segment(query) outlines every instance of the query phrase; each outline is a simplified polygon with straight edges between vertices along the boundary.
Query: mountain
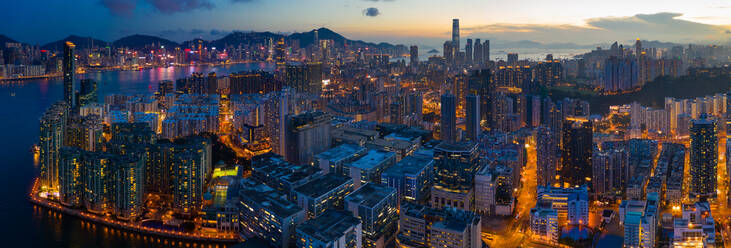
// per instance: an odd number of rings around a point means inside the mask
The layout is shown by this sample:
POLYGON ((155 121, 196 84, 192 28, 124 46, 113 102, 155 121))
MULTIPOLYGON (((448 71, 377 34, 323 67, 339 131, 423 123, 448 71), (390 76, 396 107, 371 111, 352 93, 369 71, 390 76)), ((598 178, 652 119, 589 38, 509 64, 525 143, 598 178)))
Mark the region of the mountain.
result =
POLYGON ((154 44, 156 46, 158 45, 166 47, 173 48, 179 46, 179 44, 175 42, 162 38, 154 36, 136 34, 134 35, 127 36, 113 42, 114 47, 124 47, 134 49, 141 49, 154 44))
POLYGON ((0 48, 4 48, 5 47, 5 43, 13 43, 18 42, 4 35, 1 35, 0 33, 0 48))
MULTIPOLYGON (((406 49, 405 45, 395 45, 388 43, 383 42, 379 43, 375 43, 367 42, 360 40, 352 40, 348 39, 341 35, 327 28, 315 29, 318 33, 318 38, 321 40, 333 40, 335 44, 340 45, 347 43, 350 45, 364 46, 375 47, 379 49, 392 49, 396 48, 401 49, 406 49)), ((289 39, 298 40, 301 47, 311 45, 314 41, 314 34, 315 30, 309 31, 311 32, 296 33, 289 35, 289 39)))
POLYGON ((108 42, 92 38, 93 37, 84 37, 73 35, 72 35, 60 40, 46 44, 40 47, 43 49, 59 51, 63 50, 64 42, 69 41, 75 44, 77 48, 81 48, 100 47, 109 46, 110 44, 108 42))
MULTIPOLYGON (((208 44, 214 47, 224 47, 227 45, 249 44, 260 43, 265 43, 265 41, 271 38, 274 41, 287 36, 270 32, 245 32, 235 31, 225 36, 220 39, 211 41, 203 41, 204 46, 208 44)), ((201 39, 196 39, 192 41, 184 42, 183 45, 187 47, 192 42, 196 42, 201 39)))

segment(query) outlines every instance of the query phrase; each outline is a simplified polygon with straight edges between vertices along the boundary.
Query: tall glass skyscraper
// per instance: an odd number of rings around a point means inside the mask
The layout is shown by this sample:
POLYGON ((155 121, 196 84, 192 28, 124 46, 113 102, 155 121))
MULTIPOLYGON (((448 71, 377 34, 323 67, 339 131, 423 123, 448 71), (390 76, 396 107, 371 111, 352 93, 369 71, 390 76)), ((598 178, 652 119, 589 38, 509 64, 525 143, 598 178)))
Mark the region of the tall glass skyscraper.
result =
POLYGON ((454 95, 448 93, 441 96, 441 120, 440 124, 441 126, 440 133, 440 137, 442 141, 447 142, 456 142, 456 99, 454 95))
POLYGON ((717 183, 718 144, 717 129, 717 121, 713 119, 709 119, 704 113, 699 118, 691 121, 690 133, 691 145, 690 164, 691 184, 690 191, 692 196, 699 197, 711 197, 715 195, 717 183))
POLYGON ((75 69, 75 60, 74 53, 75 45, 71 42, 67 41, 64 45, 63 66, 62 65, 63 73, 64 99, 67 104, 71 107, 75 107, 77 102, 76 95, 76 88, 74 83, 75 69))

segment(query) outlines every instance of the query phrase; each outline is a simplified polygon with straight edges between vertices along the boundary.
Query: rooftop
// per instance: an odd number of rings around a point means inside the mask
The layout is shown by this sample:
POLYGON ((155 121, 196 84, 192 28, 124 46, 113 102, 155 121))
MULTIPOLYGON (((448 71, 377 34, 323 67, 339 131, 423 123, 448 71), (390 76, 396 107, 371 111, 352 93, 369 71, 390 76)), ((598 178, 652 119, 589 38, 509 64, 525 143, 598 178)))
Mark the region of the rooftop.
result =
POLYGON ((385 185, 372 183, 369 183, 362 186, 357 190, 346 197, 346 202, 352 202, 361 205, 369 207, 374 207, 379 203, 385 200, 387 197, 395 195, 396 189, 385 185))
POLYGON ((404 158, 395 165, 389 168, 383 172, 382 177, 402 177, 406 175, 414 175, 418 174, 423 170, 428 167, 433 166, 433 158, 424 156, 416 155, 411 155, 404 158))
POLYGON ((387 152, 378 150, 369 150, 367 153, 357 160, 347 165, 348 167, 357 168, 365 170, 370 170, 386 161, 395 157, 395 153, 391 152, 387 152))
POLYGON ((350 178, 337 175, 330 173, 323 176, 315 178, 311 181, 301 186, 294 189, 294 191, 305 195, 309 197, 315 198, 323 195, 345 184, 352 184, 353 180, 350 178))
POLYGON ((332 162, 337 162, 355 156, 356 154, 365 153, 366 148, 353 144, 344 143, 344 144, 338 146, 316 155, 315 154, 315 158, 320 159, 328 160, 332 162))
POLYGON ((242 180, 243 187, 238 194, 243 198, 247 198, 256 203, 262 208, 266 209, 274 215, 283 218, 293 215, 304 210, 292 202, 286 200, 285 196, 278 193, 270 187, 250 180, 242 180))
POLYGON ((356 218, 350 212, 344 211, 328 210, 315 219, 311 219, 301 224, 297 228, 298 231, 307 234, 320 240, 326 242, 335 240, 341 237, 348 229, 361 223, 360 219, 356 218))

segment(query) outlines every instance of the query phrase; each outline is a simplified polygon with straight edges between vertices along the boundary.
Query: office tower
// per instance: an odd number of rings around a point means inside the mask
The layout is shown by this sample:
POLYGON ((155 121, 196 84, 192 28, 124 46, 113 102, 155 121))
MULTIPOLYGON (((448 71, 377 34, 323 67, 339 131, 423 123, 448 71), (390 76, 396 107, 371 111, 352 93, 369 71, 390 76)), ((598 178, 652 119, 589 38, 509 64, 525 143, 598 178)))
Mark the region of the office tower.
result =
POLYGON ((445 142, 456 142, 456 99, 454 95, 448 93, 441 96, 441 108, 440 135, 440 139, 445 142))
POLYGON ((530 214, 530 221, 531 239, 540 241, 544 242, 548 244, 558 244, 559 232, 558 213, 555 209, 547 208, 536 207, 531 209, 530 214))
POLYGON ((91 103, 95 103, 98 101, 97 94, 97 82, 93 80, 89 79, 82 79, 80 82, 80 91, 78 96, 79 106, 83 106, 87 105, 91 103))
POLYGON ((392 166, 396 163, 397 159, 396 153, 371 149, 361 157, 354 161, 343 165, 343 171, 348 173, 346 176, 353 178, 354 188, 357 189, 367 183, 381 183, 381 178, 383 171, 384 171, 392 166))
POLYGON ((84 166, 83 153, 80 149, 65 147, 59 150, 60 158, 59 167, 59 201, 64 205, 71 207, 77 207, 81 206, 84 186, 82 174, 84 166))
POLYGON ((54 104, 45 112, 40 121, 40 133, 39 138, 40 156, 40 184, 42 192, 52 192, 58 190, 59 156, 59 151, 63 146, 66 125, 69 113, 69 106, 64 102, 59 102, 54 104))
POLYGON ((554 184, 557 169, 558 155, 558 148, 554 138, 555 133, 546 127, 537 127, 535 135, 536 145, 537 173, 537 185, 542 186, 549 186, 554 184))
POLYGON ((346 195, 350 194, 353 190, 353 179, 341 176, 334 173, 330 173, 316 178, 294 189, 294 194, 296 194, 296 204, 304 210, 308 219, 313 219, 325 212, 328 209, 344 209, 345 204, 344 200, 346 195))
POLYGON ((144 155, 140 155, 129 155, 121 156, 115 165, 113 171, 113 180, 115 184, 113 195, 114 208, 117 218, 127 220, 131 220, 141 216, 144 202, 144 176, 146 159, 144 155))
POLYGON ((454 56, 456 57, 459 52, 461 47, 460 44, 460 34, 459 19, 453 19, 452 30, 452 43, 451 43, 453 51, 454 56))
POLYGON ((450 248, 467 247, 481 247, 481 234, 482 224, 480 215, 467 211, 451 208, 431 208, 427 206, 407 203, 401 206, 399 222, 400 230, 398 237, 398 243, 406 247, 446 247, 450 248))
POLYGON ((492 121, 490 121, 491 112, 492 108, 492 99, 491 95, 495 86, 491 83, 491 79, 492 75, 491 70, 487 69, 482 69, 480 70, 475 70, 471 71, 468 80, 468 84, 469 92, 472 94, 478 95, 480 103, 479 109, 480 113, 480 121, 486 121, 489 127, 491 127, 492 121))
POLYGON ((419 62, 418 46, 414 45, 410 46, 410 64, 408 64, 412 67, 414 67, 418 66, 419 62))
POLYGON ((467 139, 471 141, 477 141, 479 135, 481 130, 480 123, 481 120, 480 115, 480 102, 479 95, 471 94, 466 97, 466 123, 467 139))
POLYGON ((476 39, 474 43, 473 56, 473 63, 476 65, 480 65, 484 64, 483 57, 484 53, 483 52, 483 44, 482 44, 480 39, 476 39))
POLYGON ((472 39, 468 39, 466 40, 465 53, 465 62, 467 65, 471 65, 473 61, 473 50, 472 39))
POLYGON ((381 183, 392 187, 396 189, 401 201, 402 200, 413 202, 425 203, 429 196, 433 177, 432 170, 434 164, 432 156, 427 156, 420 154, 415 154, 403 158, 402 160, 382 173, 381 183))
POLYGON ((297 226, 296 230, 298 238, 296 247, 300 248, 319 247, 344 248, 352 247, 357 248, 362 247, 362 223, 360 219, 353 216, 350 212, 344 211, 329 210, 317 218, 311 219, 297 226))
POLYGON ((363 232, 363 237, 362 241, 363 247, 374 247, 381 248, 386 247, 387 243, 395 236, 398 229, 398 205, 396 191, 394 188, 377 183, 368 183, 345 197, 346 209, 356 216, 360 218, 363 224, 362 230, 363 232))
POLYGON ((443 46, 443 56, 446 61, 448 65, 450 65, 454 63, 454 59, 455 57, 453 49, 453 45, 452 41, 445 41, 444 45, 443 46))
POLYGON ((563 126, 561 149, 562 153, 562 159, 563 163, 560 174, 560 182, 564 185, 571 187, 585 185, 589 185, 592 173, 592 165, 591 161, 593 142, 593 137, 592 122, 583 120, 565 120, 563 126))
POLYGON ((72 108, 76 107, 77 101, 76 95, 75 74, 75 45, 71 42, 67 41, 64 45, 63 65, 62 70, 63 68, 64 95, 64 99, 67 104, 72 108))
POLYGON ((485 64, 489 64, 490 62, 490 40, 485 40, 482 47, 483 53, 483 60, 485 64))
POLYGON ((197 213, 202 204, 203 198, 203 187, 205 178, 203 174, 201 155, 193 152, 181 152, 174 155, 175 162, 171 168, 173 187, 173 208, 175 212, 186 216, 191 216, 197 213))
POLYGON ((308 63, 295 65, 291 64, 286 66, 285 85, 294 89, 298 92, 312 94, 319 96, 322 90, 322 63, 318 62, 310 62, 308 63))
POLYGON ((537 202, 536 206, 553 209, 557 211, 558 215, 558 222, 560 226, 575 224, 585 225, 588 223, 589 213, 589 207, 588 190, 586 186, 567 188, 544 186, 538 186, 537 191, 537 202))
POLYGON ((292 202, 288 201, 285 196, 277 192, 270 187, 254 181, 246 179, 241 181, 242 188, 238 194, 240 201, 239 211, 240 235, 245 238, 249 238, 258 237, 268 241, 270 246, 280 248, 286 248, 294 246, 297 242, 294 238, 296 230, 296 226, 302 223, 306 219, 304 210, 300 207, 292 202))
POLYGON ((287 147, 285 157, 289 161, 296 164, 308 164, 312 162, 315 154, 318 154, 329 149, 331 145, 330 124, 332 118, 329 114, 322 112, 307 112, 297 115, 289 116, 286 131, 286 142, 287 147))
POLYGON ((690 187, 690 192, 693 197, 714 197, 717 189, 717 166, 718 152, 717 121, 702 113, 699 118, 691 121, 690 134, 690 145, 691 149, 690 158, 690 174, 691 178, 690 187))
POLYGON ((508 53, 507 56, 507 65, 510 66, 516 66, 518 61, 518 54, 516 53, 508 53))
POLYGON ((174 85, 174 81, 170 80, 163 80, 159 82, 158 87, 158 91, 159 95, 164 96, 175 92, 174 85))
POLYGON ((431 191, 431 199, 433 207, 439 207, 448 206, 466 210, 472 210, 473 192, 473 183, 475 174, 479 166, 477 147, 477 143, 471 142, 462 142, 456 143, 442 142, 434 148, 434 185, 431 191))

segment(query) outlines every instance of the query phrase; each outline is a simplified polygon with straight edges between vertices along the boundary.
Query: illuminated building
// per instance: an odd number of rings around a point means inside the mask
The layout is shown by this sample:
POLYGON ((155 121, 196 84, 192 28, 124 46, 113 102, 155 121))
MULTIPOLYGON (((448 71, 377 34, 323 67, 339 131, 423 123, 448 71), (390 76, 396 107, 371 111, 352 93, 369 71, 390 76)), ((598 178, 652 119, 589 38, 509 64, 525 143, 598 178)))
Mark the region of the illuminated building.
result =
POLYGON ((114 166, 113 173, 113 181, 115 185, 113 195, 114 211, 119 219, 134 219, 142 215, 142 207, 144 203, 144 194, 145 156, 127 155, 129 156, 121 156, 114 166))
POLYGON ((532 78, 532 70, 530 66, 519 66, 500 66, 495 72, 495 85, 497 86, 519 88, 526 84, 526 82, 530 82, 532 78))
POLYGON ((164 96, 168 94, 175 93, 174 86, 174 82, 171 80, 163 80, 159 82, 158 87, 158 92, 157 92, 160 96, 164 96))
POLYGON ((536 76, 535 80, 539 82, 541 85, 548 86, 553 86, 558 85, 563 78, 563 66, 559 60, 548 60, 540 62, 534 67, 536 76))
POLYGON ((84 167, 83 155, 82 151, 77 148, 71 148, 65 147, 59 150, 60 158, 59 167, 59 201, 66 206, 75 207, 81 206, 84 186, 83 179, 84 167))
POLYGON ((508 53, 507 56, 507 62, 508 66, 516 66, 518 61, 518 54, 516 53, 508 53))
POLYGON ((354 189, 358 189, 362 185, 369 183, 381 183, 381 177, 382 173, 396 163, 396 153, 372 149, 356 160, 347 164, 343 165, 343 173, 353 179, 354 189))
POLYGON ((492 74, 491 70, 487 69, 481 70, 475 70, 471 71, 468 80, 468 87, 471 94, 478 95, 480 104, 479 108, 480 114, 480 121, 485 121, 488 123, 492 123, 490 119, 492 107, 492 101, 491 92, 493 91, 494 87, 492 80, 492 74))
POLYGON ((296 65, 290 64, 286 66, 285 85, 292 88, 301 93, 307 93, 316 95, 320 95, 322 88, 322 81, 323 77, 322 72, 323 67, 321 62, 312 62, 310 63, 296 65))
POLYGON ((87 153, 84 158, 84 191, 83 200, 85 209, 90 212, 99 214, 111 212, 112 208, 112 204, 111 193, 112 195, 114 185, 113 181, 113 171, 114 165, 117 159, 117 156, 112 154, 101 152, 94 152, 92 153, 87 153))
POLYGON ((75 66, 76 60, 74 51, 76 46, 71 42, 67 41, 64 45, 63 64, 62 68, 63 70, 64 99, 71 108, 75 108, 77 105, 77 100, 75 80, 75 66))
POLYGON ((630 58, 620 58, 613 56, 604 61, 604 72, 602 84, 602 88, 606 91, 613 92, 618 92, 632 89, 639 86, 639 72, 637 60, 630 58))
POLYGON ((589 212, 588 208, 589 204, 587 187, 583 186, 574 188, 562 188, 554 187, 538 186, 537 191, 537 206, 557 210, 559 225, 572 224, 577 224, 584 225, 588 224, 589 212))
POLYGON ((478 171, 475 176, 474 205, 475 212, 482 214, 490 215, 507 216, 511 215, 514 209, 514 200, 513 181, 515 181, 512 174, 513 169, 503 164, 497 164, 493 167, 485 166, 478 171))
POLYGON ((297 226, 297 248, 319 247, 342 248, 358 248, 362 247, 362 227, 361 220, 355 217, 349 212, 344 211, 328 210, 319 217, 309 220, 297 226))
POLYGON ((439 207, 448 206, 466 210, 473 210, 473 182, 475 174, 479 166, 478 159, 477 143, 471 142, 449 143, 443 142, 434 148, 434 185, 431 191, 431 195, 432 207, 439 207))
POLYGON ((249 71, 245 72, 233 73, 228 76, 229 80, 229 94, 233 95, 250 94, 265 94, 273 91, 277 91, 281 90, 281 84, 275 79, 273 74, 265 71, 249 71))
POLYGON ((59 157, 59 150, 63 145, 66 125, 69 113, 69 105, 63 102, 59 102, 54 104, 45 112, 40 121, 40 139, 39 143, 40 149, 40 182, 42 191, 52 192, 58 189, 59 157))
POLYGON ((467 65, 471 65, 473 61, 473 50, 472 39, 468 39, 466 40, 465 51, 465 62, 467 65))
POLYGON ((381 176, 381 183, 397 189, 399 197, 404 200, 424 204, 430 195, 430 189, 432 182, 432 169, 434 164, 433 157, 416 154, 405 157, 395 165, 385 170, 381 176))
POLYGON ((78 96, 79 106, 83 106, 87 105, 91 103, 95 103, 98 101, 97 90, 97 82, 93 80, 89 79, 82 79, 80 82, 80 91, 78 96))
POLYGON ((405 247, 447 247, 451 248, 472 247, 482 247, 481 234, 482 224, 480 216, 472 212, 451 208, 430 208, 426 206, 407 203, 402 205, 400 210, 398 243, 405 247))
POLYGON ((172 198, 173 198, 172 207, 178 213, 185 215, 193 215, 199 210, 202 204, 203 196, 203 190, 204 180, 201 155, 193 152, 181 152, 174 155, 175 161, 171 167, 173 187, 172 198))
POLYGON ((64 139, 65 146, 77 147, 86 151, 97 151, 102 150, 103 134, 103 126, 102 121, 98 115, 90 115, 83 117, 76 115, 72 115, 67 119, 66 132, 64 139))
POLYGON ((367 183, 355 191, 345 197, 346 209, 351 212, 362 221, 363 241, 363 247, 386 247, 386 245, 395 235, 398 229, 398 205, 396 193, 396 189, 377 183, 367 183))
POLYGON ((263 123, 265 130, 266 136, 269 137, 269 141, 273 152, 282 155, 286 156, 287 148, 286 143, 287 139, 286 137, 287 133, 286 133, 288 122, 287 115, 293 114, 294 110, 291 110, 289 106, 293 100, 292 99, 292 93, 287 89, 284 90, 268 94, 264 100, 264 114, 263 123))
POLYGON ((440 139, 445 142, 451 143, 457 141, 456 124, 456 99, 454 95, 448 93, 441 96, 441 104, 440 139))
POLYGON ((287 57, 285 41, 284 40, 284 36, 277 41, 277 42, 275 46, 274 57, 275 63, 276 61, 277 68, 284 68, 286 61, 287 57))
POLYGON ((143 144, 154 144, 157 138, 155 134, 147 123, 116 123, 111 125, 110 129, 111 137, 112 142, 126 143, 143 144))
POLYGON ((318 154, 315 157, 315 165, 326 174, 329 173, 334 173, 339 175, 350 176, 343 171, 343 166, 346 164, 354 161, 368 152, 368 149, 354 144, 345 143, 318 154))
POLYGON ((563 164, 560 173, 560 181, 564 185, 571 187, 581 185, 590 185, 592 170, 592 158, 593 137, 592 122, 580 120, 564 120, 562 135, 563 135, 561 147, 563 164))
POLYGON ((294 189, 296 196, 296 204, 305 210, 308 220, 318 216, 328 209, 343 209, 345 196, 353 191, 353 179, 329 173, 323 176, 315 178, 309 182, 294 189))
POLYGON ((690 134, 690 174, 691 178, 690 185, 690 192, 693 197, 713 197, 716 195, 717 181, 718 137, 717 130, 717 120, 708 118, 705 114, 701 114, 699 119, 695 119, 691 121, 690 134))
POLYGON ((715 220, 711 213, 711 208, 709 202, 697 202, 694 204, 687 204, 682 206, 682 218, 675 218, 673 224, 673 232, 672 247, 716 247, 716 237, 715 220))
POLYGON ((272 153, 265 154, 253 157, 251 161, 251 178, 259 182, 267 185, 273 188, 282 194, 287 195, 289 199, 293 201, 296 197, 296 193, 294 189, 303 185, 321 176, 323 172, 316 168, 309 165, 299 165, 290 163, 284 160, 282 156, 272 153))
POLYGON ((545 208, 536 207, 531 209, 530 214, 530 222, 531 238, 535 240, 550 244, 558 244, 559 232, 558 213, 555 209, 545 208))
POLYGON ((292 163, 301 164, 308 164, 312 162, 315 155, 325 151, 330 148, 331 143, 330 128, 330 122, 332 117, 328 114, 323 112, 306 112, 301 114, 287 117, 286 148, 285 158, 292 163))
POLYGON ((239 216, 240 232, 241 236, 246 238, 259 237, 268 241, 273 247, 286 248, 293 246, 296 242, 294 238, 296 224, 297 225, 301 224, 305 219, 305 212, 302 208, 291 202, 286 200, 285 196, 279 194, 273 189, 265 185, 249 180, 242 180, 242 188, 239 192, 240 201, 239 212, 239 216))

